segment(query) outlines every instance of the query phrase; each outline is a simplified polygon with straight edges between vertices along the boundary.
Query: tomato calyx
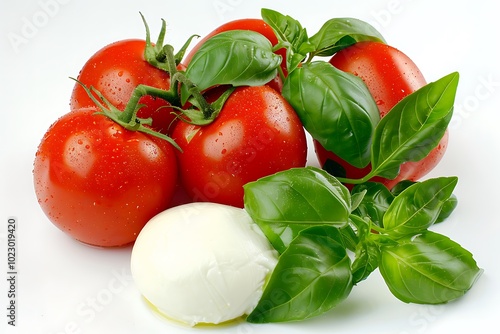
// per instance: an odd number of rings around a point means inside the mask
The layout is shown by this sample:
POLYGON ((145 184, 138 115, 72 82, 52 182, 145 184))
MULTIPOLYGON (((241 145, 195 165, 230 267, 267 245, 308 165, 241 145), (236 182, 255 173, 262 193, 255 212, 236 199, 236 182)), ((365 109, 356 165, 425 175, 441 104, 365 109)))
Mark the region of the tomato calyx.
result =
POLYGON ((226 101, 237 87, 228 87, 213 103, 209 103, 203 95, 195 85, 192 85, 190 92, 194 96, 190 99, 190 103, 196 108, 179 109, 182 110, 178 116, 179 119, 190 124, 203 126, 212 123, 220 113, 226 101))
POLYGON ((166 32, 166 21, 162 18, 162 26, 157 40, 155 44, 151 43, 151 36, 149 27, 142 13, 140 13, 142 19, 146 30, 146 47, 144 51, 144 57, 148 63, 155 67, 165 71, 172 75, 176 70, 177 67, 181 62, 192 40, 200 36, 195 34, 191 36, 174 56, 170 56, 173 52, 173 48, 170 44, 164 45, 164 40, 166 32))
POLYGON ((151 117, 146 119, 137 117, 137 112, 142 106, 138 102, 142 96, 149 95, 165 98, 167 100, 168 91, 144 85, 140 85, 136 87, 124 111, 121 111, 110 102, 97 90, 93 86, 88 87, 83 83, 73 78, 71 78, 81 85, 88 95, 100 110, 95 113, 97 115, 104 115, 129 131, 139 131, 161 139, 165 140, 171 144, 177 149, 180 150, 180 148, 176 142, 170 137, 164 134, 150 128, 152 121, 151 117))
MULTIPOLYGON (((151 43, 151 33, 148 25, 142 13, 140 13, 146 30, 146 46, 144 52, 144 58, 148 63, 157 68, 166 71, 170 76, 170 91, 167 93, 159 92, 143 86, 136 91, 138 97, 141 93, 152 95, 166 99, 172 104, 172 108, 178 111, 177 118, 194 125, 206 125, 211 123, 219 114, 225 102, 234 90, 234 86, 228 89, 213 103, 209 103, 205 98, 201 89, 191 80, 186 75, 185 71, 179 69, 181 62, 185 55, 186 51, 193 39, 200 36, 195 34, 188 39, 177 53, 174 53, 174 46, 167 44, 164 45, 164 39, 166 32, 166 21, 162 18, 162 24, 156 44, 151 43), (188 98, 184 102, 180 97, 180 90, 181 86, 185 91, 188 98), (183 105, 189 102, 191 108, 183 108, 183 105)), ((131 100, 130 103, 132 108, 136 102, 131 100)))

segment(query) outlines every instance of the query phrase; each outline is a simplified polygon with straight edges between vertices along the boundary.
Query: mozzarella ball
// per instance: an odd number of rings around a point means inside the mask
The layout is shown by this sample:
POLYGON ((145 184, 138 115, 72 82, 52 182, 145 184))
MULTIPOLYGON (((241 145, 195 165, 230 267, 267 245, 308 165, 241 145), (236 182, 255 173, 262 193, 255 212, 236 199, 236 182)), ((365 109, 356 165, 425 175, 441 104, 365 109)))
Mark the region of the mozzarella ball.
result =
POLYGON ((133 247, 131 259, 131 268, 134 281, 142 295, 164 316, 192 326, 200 323, 207 324, 217 324, 235 319, 251 312, 256 306, 262 295, 264 284, 277 263, 277 253, 259 228, 244 209, 213 203, 191 203, 169 209, 152 218, 141 231, 133 247))

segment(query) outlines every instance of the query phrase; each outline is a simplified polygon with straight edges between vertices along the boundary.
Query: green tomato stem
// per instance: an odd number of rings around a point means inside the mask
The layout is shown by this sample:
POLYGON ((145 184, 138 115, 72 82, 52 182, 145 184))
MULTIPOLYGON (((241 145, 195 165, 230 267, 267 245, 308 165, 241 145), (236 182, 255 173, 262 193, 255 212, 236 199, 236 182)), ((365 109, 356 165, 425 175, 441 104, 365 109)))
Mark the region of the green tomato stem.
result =
POLYGON ((171 92, 144 85, 139 85, 134 91, 132 96, 123 112, 118 109, 114 106, 98 91, 92 87, 88 87, 77 79, 71 78, 81 85, 91 99, 96 105, 99 110, 96 114, 104 115, 126 129, 132 131, 139 131, 167 141, 175 147, 176 149, 181 150, 179 146, 173 139, 168 136, 153 130, 145 125, 150 125, 151 121, 150 119, 141 119, 137 118, 137 112, 141 106, 138 102, 142 96, 149 95, 155 96, 167 99, 171 92), (95 97, 96 94, 98 98, 95 97))
POLYGON ((141 14, 142 19, 146 29, 146 46, 144 54, 146 60, 153 66, 169 73, 170 77, 170 89, 167 94, 159 90, 149 89, 145 92, 144 87, 137 87, 134 91, 134 93, 126 108, 128 114, 123 118, 130 118, 133 111, 136 107, 140 98, 145 95, 151 95, 165 99, 175 108, 182 111, 182 107, 179 95, 179 84, 186 85, 193 97, 193 104, 201 110, 204 120, 211 120, 215 111, 211 104, 207 102, 199 88, 180 71, 178 71, 177 66, 180 62, 189 44, 196 35, 191 36, 181 49, 177 55, 175 55, 173 46, 168 44, 163 46, 164 38, 166 30, 166 23, 162 19, 162 27, 157 41, 155 46, 152 45, 150 39, 150 31, 144 16, 141 14))
POLYGON ((211 119, 213 114, 214 114, 215 110, 211 104, 207 101, 198 87, 189 79, 181 72, 176 72, 172 79, 174 82, 178 82, 188 87, 189 92, 192 97, 192 102, 195 106, 199 108, 202 113, 205 120, 211 119))
POLYGON ((145 85, 138 85, 134 90, 123 112, 121 112, 119 116, 119 120, 125 123, 135 122, 137 112, 141 106, 139 102, 141 98, 147 95, 164 99, 173 105, 177 105, 179 98, 175 91, 169 90, 165 90, 145 85))

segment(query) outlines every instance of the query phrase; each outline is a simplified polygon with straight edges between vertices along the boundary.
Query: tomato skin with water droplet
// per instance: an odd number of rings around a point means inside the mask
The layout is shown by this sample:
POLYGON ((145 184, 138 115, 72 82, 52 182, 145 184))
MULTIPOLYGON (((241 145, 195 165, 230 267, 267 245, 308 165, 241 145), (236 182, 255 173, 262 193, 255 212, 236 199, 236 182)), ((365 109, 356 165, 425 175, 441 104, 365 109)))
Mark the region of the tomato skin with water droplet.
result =
POLYGON ((306 165, 307 145, 304 128, 294 110, 277 91, 267 86, 237 88, 228 99, 215 121, 205 126, 197 126, 182 122, 177 123, 172 135, 183 151, 177 153, 182 182, 193 201, 214 202, 243 208, 243 185, 262 177, 294 167, 302 167, 306 165))
MULTIPOLYGON (((338 69, 354 74, 363 80, 377 104, 381 117, 383 117, 402 99, 425 85, 426 81, 418 67, 407 55, 393 47, 386 44, 375 42, 359 42, 337 53, 330 59, 330 63, 338 69)), ((441 160, 446 151, 448 140, 448 132, 446 132, 437 147, 430 152, 428 156, 418 162, 405 162, 401 166, 399 175, 393 180, 377 177, 373 178, 372 181, 380 182, 391 188, 401 180, 417 181, 431 171, 441 160)), ((369 173, 371 169, 370 165, 362 169, 356 168, 350 165, 331 152, 324 149, 318 142, 314 141, 314 146, 320 165, 334 164, 336 170, 340 170, 342 175, 335 175, 355 179, 360 179, 369 173)))
MULTIPOLYGON (((170 88, 170 78, 167 72, 158 69, 149 64, 144 58, 145 41, 138 39, 129 39, 115 42, 102 48, 89 58, 82 68, 77 79, 87 86, 92 86, 97 90, 118 109, 124 109, 137 85, 141 84, 167 90, 170 88)), ((174 110, 169 107, 170 103, 162 99, 149 96, 143 96, 138 103, 144 105, 136 115, 141 118, 153 118, 152 127, 158 131, 167 134, 170 126, 175 117, 170 113, 174 110)), ((86 107, 95 107, 94 103, 80 84, 76 83, 73 90, 70 101, 70 109, 74 110, 86 107)))
POLYGON ((90 108, 73 111, 61 117, 48 129, 39 146, 35 157, 33 174, 35 192, 41 208, 52 223, 73 238, 90 245, 106 247, 122 246, 133 242, 142 228, 150 218, 168 207, 173 195, 177 178, 177 164, 174 149, 168 142, 139 132, 128 131, 103 115, 95 115, 95 109, 90 108))

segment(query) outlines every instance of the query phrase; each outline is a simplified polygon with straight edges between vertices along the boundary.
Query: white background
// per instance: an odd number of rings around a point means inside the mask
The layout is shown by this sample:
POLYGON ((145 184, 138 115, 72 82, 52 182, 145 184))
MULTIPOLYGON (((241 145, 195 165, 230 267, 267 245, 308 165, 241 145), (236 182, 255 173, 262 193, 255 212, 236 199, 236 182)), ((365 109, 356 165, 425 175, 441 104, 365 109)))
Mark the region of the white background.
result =
MULTIPOLYGON (((498 46, 499 21, 494 1, 464 1, 404 0, 348 1, 332 0, 303 2, 222 0, 168 1, 27 0, 1 2, 0 7, 0 233, 0 328, 7 328, 7 333, 186 333, 195 331, 160 319, 146 307, 132 281, 129 269, 130 248, 110 250, 91 248, 72 241, 50 223, 39 209, 33 190, 32 167, 35 151, 43 134, 55 119, 67 112, 73 83, 68 77, 75 77, 89 56, 108 43, 125 38, 145 38, 139 10, 145 15, 155 36, 159 30, 161 17, 168 22, 168 42, 179 48, 191 34, 204 35, 222 23, 236 18, 259 17, 261 7, 276 9, 301 21, 311 35, 329 18, 348 16, 365 20, 376 26, 391 44, 409 55, 418 65, 429 82, 454 71, 459 71, 461 75, 454 118, 450 130, 449 148, 442 162, 429 176, 458 175, 459 181, 456 191, 460 205, 447 223, 434 227, 469 249, 485 272, 471 291, 458 301, 442 306, 405 305, 391 295, 377 272, 355 288, 347 300, 325 316, 299 323, 255 326, 243 323, 219 328, 203 328, 196 331, 240 334, 277 333, 376 333, 393 334, 473 332, 481 328, 495 328, 500 312, 499 226, 498 209, 500 139, 497 130, 500 123, 500 54, 498 46), (17 217, 18 264, 17 328, 7 326, 7 262, 6 247, 7 217, 17 217)), ((317 164, 311 150, 309 164, 317 164)))

